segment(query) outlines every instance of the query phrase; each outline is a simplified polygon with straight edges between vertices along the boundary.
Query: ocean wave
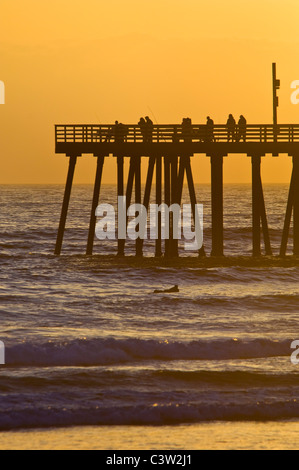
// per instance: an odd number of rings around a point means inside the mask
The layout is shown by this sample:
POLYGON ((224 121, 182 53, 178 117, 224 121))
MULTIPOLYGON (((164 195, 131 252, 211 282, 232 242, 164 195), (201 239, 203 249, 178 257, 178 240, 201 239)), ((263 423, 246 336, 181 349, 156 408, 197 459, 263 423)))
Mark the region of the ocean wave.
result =
MULTIPOLYGON (((194 303, 204 306, 218 307, 222 305, 232 308, 241 307, 243 308, 245 304, 247 309, 255 309, 277 311, 287 311, 298 312, 299 294, 276 294, 268 295, 247 295, 235 297, 231 296, 204 297, 193 300, 194 303)), ((171 299, 174 301, 177 299, 171 299)))
POLYGON ((126 339, 98 338, 85 340, 81 339, 69 341, 38 343, 25 342, 6 348, 6 361, 8 366, 83 366, 102 365, 157 360, 216 360, 239 359, 260 358, 286 356, 290 355, 290 345, 292 340, 274 341, 269 339, 239 340, 227 339, 211 341, 201 340, 189 342, 134 339, 126 339))
POLYGON ((177 392, 188 389, 188 401, 198 400, 199 394, 213 390, 220 393, 224 390, 233 392, 259 388, 265 390, 270 389, 282 392, 287 387, 294 387, 293 394, 299 387, 299 371, 287 372, 274 372, 234 370, 200 370, 154 369, 149 368, 145 367, 126 366, 113 368, 112 366, 107 367, 71 368, 66 373, 65 368, 53 368, 49 376, 38 369, 27 370, 27 375, 22 375, 1 374, 0 393, 14 394, 17 392, 23 394, 42 393, 44 399, 46 394, 61 393, 66 389, 71 390, 70 387, 76 387, 72 390, 80 391, 82 395, 88 392, 89 399, 94 393, 98 394, 100 390, 102 398, 111 399, 114 389, 119 397, 120 389, 127 399, 128 394, 134 396, 134 401, 138 402, 138 396, 144 394, 144 383, 151 389, 150 394, 154 389, 156 397, 158 389, 161 397, 166 390, 170 401, 174 400, 177 392))
POLYGON ((220 309, 227 311, 231 309, 231 311, 240 309, 246 312, 250 310, 257 311, 286 312, 298 313, 299 295, 297 294, 279 294, 257 295, 241 295, 237 296, 217 295, 201 295, 194 298, 189 298, 183 297, 179 294, 172 296, 162 294, 151 300, 151 306, 163 302, 163 308, 172 308, 181 306, 182 310, 186 309, 188 306, 215 310, 220 309))
POLYGON ((254 372, 238 370, 230 371, 232 370, 207 370, 193 371, 171 370, 160 370, 153 372, 154 376, 161 380, 173 381, 178 384, 182 382, 197 385, 209 385, 239 387, 276 387, 299 386, 299 375, 296 373, 289 374, 257 372, 254 372))
POLYGON ((231 403, 226 404, 214 403, 185 404, 179 403, 143 405, 133 405, 105 407, 101 406, 71 407, 64 408, 52 406, 39 407, 10 410, 6 413, 0 413, 0 430, 5 430, 25 428, 95 425, 163 425, 217 421, 263 421, 299 418, 299 403, 296 399, 280 401, 276 400, 271 401, 261 401, 249 404, 231 403))

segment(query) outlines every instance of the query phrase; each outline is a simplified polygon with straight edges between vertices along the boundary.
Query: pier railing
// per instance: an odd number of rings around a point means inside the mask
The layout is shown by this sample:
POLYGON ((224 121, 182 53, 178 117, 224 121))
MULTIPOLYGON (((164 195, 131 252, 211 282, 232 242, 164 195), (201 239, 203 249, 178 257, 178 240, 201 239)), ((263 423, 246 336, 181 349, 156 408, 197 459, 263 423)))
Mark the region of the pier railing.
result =
POLYGON ((237 125, 230 135, 226 125, 214 125, 213 129, 209 129, 206 125, 193 125, 188 128, 178 125, 154 125, 152 130, 143 130, 137 125, 127 125, 119 124, 116 128, 115 125, 55 125, 55 137, 56 143, 109 143, 160 143, 164 142, 168 143, 191 142, 244 142, 269 143, 273 142, 290 143, 299 142, 299 125, 280 125, 276 127, 272 125, 247 125, 245 130, 239 129, 237 125))

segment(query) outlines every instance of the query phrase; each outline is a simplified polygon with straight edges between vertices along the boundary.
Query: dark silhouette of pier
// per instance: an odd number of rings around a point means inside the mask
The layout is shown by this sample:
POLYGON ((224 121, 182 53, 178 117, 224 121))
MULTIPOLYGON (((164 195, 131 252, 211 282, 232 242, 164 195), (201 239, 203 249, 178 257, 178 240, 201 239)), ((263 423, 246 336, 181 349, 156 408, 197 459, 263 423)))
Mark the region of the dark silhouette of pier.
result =
MULTIPOLYGON (((266 212, 261 175, 262 157, 270 153, 274 158, 282 154, 287 154, 292 157, 293 167, 279 255, 283 257, 286 255, 291 225, 293 218, 293 254, 299 256, 299 125, 287 124, 283 125, 243 124, 240 130, 237 122, 234 130, 226 125, 215 125, 208 121, 207 125, 197 125, 184 122, 180 125, 151 125, 150 137, 140 125, 125 125, 117 122, 110 125, 55 125, 56 153, 69 156, 69 167, 55 251, 58 256, 61 251, 73 179, 77 158, 86 154, 93 154, 97 159, 97 165, 86 254, 92 255, 95 235, 96 219, 95 211, 99 203, 103 168, 105 159, 115 157, 117 164, 117 196, 126 196, 127 206, 131 204, 133 189, 135 189, 135 203, 142 204, 148 209, 155 173, 155 203, 160 206, 163 201, 166 205, 181 204, 184 181, 186 177, 194 218, 197 199, 191 166, 191 157, 196 158, 195 154, 206 154, 211 162, 212 245, 212 256, 220 257, 224 255, 223 200, 223 168, 224 158, 230 154, 244 154, 251 158, 252 170, 252 255, 259 258, 262 254, 273 255, 266 212), (141 157, 148 160, 147 177, 143 196, 141 186, 141 157), (125 186, 124 173, 124 158, 130 159, 128 178, 125 186), (262 252, 262 239, 265 244, 262 252)), ((178 256, 178 241, 171 238, 165 241, 164 252, 161 236, 161 216, 158 220, 158 237, 156 241, 155 254, 158 258, 163 254, 169 258, 178 256)), ((136 239, 136 256, 142 256, 143 240, 136 239)), ((125 255, 125 240, 118 240, 118 255, 125 255)), ((204 255, 204 248, 199 254, 204 255)))

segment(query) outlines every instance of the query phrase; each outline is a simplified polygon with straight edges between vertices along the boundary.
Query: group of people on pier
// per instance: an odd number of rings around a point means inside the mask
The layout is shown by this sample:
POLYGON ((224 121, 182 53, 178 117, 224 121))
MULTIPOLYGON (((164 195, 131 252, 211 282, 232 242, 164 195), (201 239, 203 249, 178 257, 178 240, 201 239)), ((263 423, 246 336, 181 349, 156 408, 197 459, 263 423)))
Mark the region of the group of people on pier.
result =
MULTIPOLYGON (((227 141, 238 142, 242 141, 246 142, 247 127, 247 123, 246 118, 242 115, 240 116, 238 124, 232 114, 230 113, 226 124, 227 134, 227 141)), ((205 127, 204 126, 199 134, 200 140, 206 142, 215 142, 216 140, 214 134, 214 122, 212 118, 208 115, 205 127)), ((194 132, 191 119, 189 118, 184 118, 181 125, 182 129, 182 137, 185 142, 192 142, 193 138, 197 138, 198 134, 194 132)))
POLYGON ((147 143, 151 143, 152 142, 153 132, 154 126, 152 121, 149 117, 149 116, 144 117, 146 118, 141 117, 139 122, 138 124, 143 138, 143 142, 147 143))
MULTIPOLYGON (((209 115, 207 118, 206 125, 200 126, 196 129, 192 124, 192 120, 188 117, 183 119, 180 126, 174 126, 172 137, 173 144, 174 143, 182 141, 186 143, 190 143, 198 139, 202 142, 217 142, 214 133, 214 121, 209 115)), ((242 140, 246 143, 247 125, 247 121, 243 115, 240 116, 238 124, 232 114, 230 113, 226 124, 227 138, 227 142, 239 142, 242 140)), ((116 143, 122 143, 126 141, 126 138, 129 133, 129 127, 117 121, 116 120, 114 125, 108 132, 105 140, 109 143, 112 137, 116 143)), ((153 143, 154 124, 148 115, 144 118, 140 118, 138 125, 144 143, 153 143)), ((164 136, 162 131, 160 131, 160 139, 165 139, 166 135, 164 136)), ((167 135, 169 137, 169 131, 167 135)))
POLYGON ((243 115, 241 115, 237 124, 232 114, 230 114, 226 125, 227 126, 228 142, 232 139, 232 142, 236 141, 238 142, 242 140, 246 142, 247 121, 243 115))

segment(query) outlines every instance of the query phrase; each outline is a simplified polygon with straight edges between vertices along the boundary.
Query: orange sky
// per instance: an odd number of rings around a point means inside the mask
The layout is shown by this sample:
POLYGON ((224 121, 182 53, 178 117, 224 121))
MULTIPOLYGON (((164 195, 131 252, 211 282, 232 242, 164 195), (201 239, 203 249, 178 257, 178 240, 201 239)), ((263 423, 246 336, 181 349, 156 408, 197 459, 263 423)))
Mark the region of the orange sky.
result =
MULTIPOLYGON (((62 156, 54 154, 54 123, 110 123, 117 119, 123 122, 135 123, 151 109, 159 123, 178 123, 186 116, 190 116, 194 123, 204 123, 208 113, 216 123, 225 123, 229 113, 245 115, 249 123, 272 123, 271 63, 277 61, 278 75, 282 82, 280 93, 279 123, 299 123, 299 105, 290 104, 291 82, 299 78, 298 52, 299 48, 298 24, 299 10, 298 0, 161 0, 108 0, 0 0, 0 78, 6 85, 6 104, 0 106, 0 146, 1 164, 0 183, 61 183, 65 181, 67 160, 62 156)), ((288 182, 290 177, 290 158, 283 156, 278 159, 264 158, 263 177, 265 182, 288 182)), ((250 182, 250 160, 243 155, 225 159, 225 182, 250 182)), ((85 157, 79 161, 76 178, 77 183, 93 183, 95 162, 91 157, 85 157)), ((209 159, 203 156, 192 159, 196 182, 209 182, 209 159)), ((105 168, 104 179, 106 183, 115 181, 115 163, 112 158, 105 168)))

